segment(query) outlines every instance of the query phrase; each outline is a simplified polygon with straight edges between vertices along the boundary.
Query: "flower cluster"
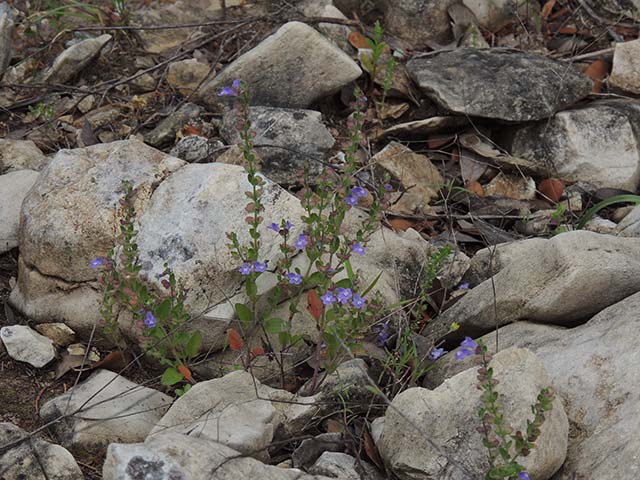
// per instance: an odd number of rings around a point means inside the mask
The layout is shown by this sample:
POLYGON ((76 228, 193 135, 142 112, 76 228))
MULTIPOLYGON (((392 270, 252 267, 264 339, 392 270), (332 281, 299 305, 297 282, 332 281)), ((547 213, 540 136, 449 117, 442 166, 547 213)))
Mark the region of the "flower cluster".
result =
POLYGON ((467 336, 462 342, 459 350, 455 354, 455 360, 461 360, 469 356, 474 355, 478 352, 478 345, 472 338, 467 336))
POLYGON ((363 198, 368 195, 367 191, 363 188, 359 186, 356 186, 350 189, 350 194, 345 198, 345 202, 350 206, 354 206, 358 205, 359 198, 363 198))
POLYGON ((234 97, 238 96, 239 93, 241 88, 241 80, 237 79, 232 82, 232 83, 231 87, 226 87, 222 88, 218 94, 218 96, 223 97, 227 96, 234 97))
POLYGON ((239 272, 243 275, 248 275, 254 272, 258 273, 262 273, 266 271, 267 267, 266 263, 257 261, 251 263, 247 262, 243 263, 243 265, 239 268, 239 272))
POLYGON ((351 288, 346 288, 338 287, 335 291, 329 290, 323 295, 320 297, 323 304, 329 306, 336 302, 336 301, 343 305, 348 304, 351 300, 351 305, 357 309, 363 309, 367 301, 359 295, 352 292, 351 288))

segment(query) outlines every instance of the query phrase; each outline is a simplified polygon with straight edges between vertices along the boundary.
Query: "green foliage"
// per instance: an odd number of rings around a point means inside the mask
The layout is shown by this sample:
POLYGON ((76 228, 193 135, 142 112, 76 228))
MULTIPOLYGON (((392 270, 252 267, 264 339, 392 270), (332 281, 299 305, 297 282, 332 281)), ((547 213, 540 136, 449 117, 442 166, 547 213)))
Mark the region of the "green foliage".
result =
POLYGON ((612 205, 622 203, 629 203, 640 204, 640 196, 628 194, 629 195, 619 195, 608 198, 598 203, 589 209, 584 215, 581 219, 577 226, 578 229, 583 229, 587 222, 593 218, 593 216, 601 210, 612 205))
POLYGON ((54 109, 53 105, 48 105, 43 102, 39 102, 34 106, 28 106, 28 112, 33 118, 33 120, 48 120, 54 118, 54 109))

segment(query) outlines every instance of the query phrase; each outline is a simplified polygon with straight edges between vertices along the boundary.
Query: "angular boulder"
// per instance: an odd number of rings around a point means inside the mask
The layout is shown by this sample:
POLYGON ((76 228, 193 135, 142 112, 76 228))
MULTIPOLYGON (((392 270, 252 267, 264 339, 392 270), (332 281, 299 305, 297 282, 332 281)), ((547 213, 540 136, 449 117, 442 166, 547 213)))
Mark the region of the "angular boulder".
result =
POLYGON ((407 64, 408 72, 423 93, 450 111, 466 115, 515 122, 520 122, 544 119, 574 104, 591 93, 591 80, 568 64, 539 55, 502 49, 484 49, 461 48, 450 51, 436 52, 410 60, 407 64))
POLYGON ((18 239, 20 218, 20 211, 23 200, 35 183, 38 176, 38 172, 31 170, 20 170, 0 175, 0 204, 2 207, 0 210, 0 254, 17 247, 19 243, 18 239))
POLYGON ((27 363, 36 368, 42 368, 56 357, 56 351, 52 341, 48 338, 36 332, 26 325, 14 325, 0 328, 0 338, 6 349, 9 356, 15 360, 27 363))
POLYGON ((91 38, 77 43, 63 51, 54 61, 50 68, 44 71, 38 81, 45 83, 59 83, 64 84, 70 80, 87 66, 91 62, 96 59, 105 45, 111 41, 112 36, 108 34, 104 34, 95 38, 91 38))
POLYGON ((322 98, 337 92, 344 86, 359 77, 362 71, 354 61, 334 44, 310 26, 300 22, 289 22, 254 48, 242 55, 201 88, 197 95, 200 100, 211 106, 220 105, 217 95, 222 88, 231 84, 236 78, 248 82, 252 105, 291 108, 306 108, 322 98))
POLYGON ((31 140, 22 140, 0 139, 0 174, 3 174, 19 170, 33 170, 40 171, 46 164, 48 159, 36 145, 31 140))

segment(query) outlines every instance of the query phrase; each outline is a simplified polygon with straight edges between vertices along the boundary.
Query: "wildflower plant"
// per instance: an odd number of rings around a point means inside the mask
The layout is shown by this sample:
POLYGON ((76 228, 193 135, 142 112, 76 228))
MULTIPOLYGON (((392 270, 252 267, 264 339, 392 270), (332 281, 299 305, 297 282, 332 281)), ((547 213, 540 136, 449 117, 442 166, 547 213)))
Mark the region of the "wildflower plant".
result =
MULTIPOLYGON (((267 307, 258 312, 257 278, 266 270, 265 261, 260 258, 261 238, 258 228, 265 221, 261 215, 264 210, 261 197, 265 182, 258 172, 259 163, 253 148, 253 136, 249 114, 249 97, 247 84, 237 79, 231 86, 223 88, 218 95, 225 97, 233 97, 238 118, 237 126, 242 142, 241 147, 251 188, 247 193, 249 201, 246 207, 250 241, 248 245, 241 245, 236 232, 228 232, 229 247, 233 255, 242 262, 238 272, 245 277, 245 287, 248 303, 235 305, 236 313, 246 333, 259 327, 266 333, 279 334, 281 353, 303 339, 292 334, 292 320, 299 310, 305 290, 309 311, 316 321, 317 332, 315 357, 319 366, 321 358, 336 358, 341 344, 345 344, 351 349, 356 350, 378 306, 376 302, 365 298, 375 284, 362 285, 350 262, 351 257, 365 255, 368 239, 378 226, 382 203, 388 196, 382 185, 373 194, 355 181, 359 169, 356 154, 362 142, 363 112, 366 106, 366 99, 358 89, 355 94, 354 110, 348 121, 350 143, 345 155, 345 165, 339 174, 332 168, 325 168, 312 190, 305 176, 304 187, 300 194, 304 215, 299 219, 271 219, 267 229, 271 235, 279 235, 281 258, 269 268, 274 270, 279 284, 270 293, 267 307), (347 233, 343 225, 348 211, 357 206, 367 197, 372 197, 367 218, 355 233, 347 233), (272 318, 272 311, 285 300, 289 301, 288 318, 272 318), (294 266, 293 258, 300 253, 306 257, 306 266, 294 266), (304 231, 296 236, 291 235, 292 225, 300 221, 304 231)), ((233 342, 232 348, 244 350, 244 367, 248 368, 254 356, 244 340, 233 342)), ((318 366, 314 376, 312 391, 317 386, 318 366)))
POLYGON ((551 387, 541 389, 536 402, 532 407, 533 419, 526 422, 526 432, 516 431, 507 423, 503 415, 496 386, 500 383, 494 377, 493 369, 489 364, 492 358, 483 342, 466 337, 462 342, 459 349, 455 353, 455 359, 460 360, 471 356, 480 365, 477 376, 478 382, 478 387, 482 392, 480 399, 483 406, 477 411, 482 425, 477 429, 484 436, 483 444, 487 450, 490 466, 485 476, 485 480, 529 480, 529 476, 522 465, 517 462, 518 458, 525 457, 529 455, 541 433, 541 428, 545 420, 545 413, 553 409, 554 392, 551 387))
POLYGON ((103 286, 103 300, 101 310, 104 332, 119 348, 123 349, 127 346, 116 320, 122 308, 130 311, 136 323, 142 330, 145 340, 143 347, 147 353, 156 358, 166 367, 161 379, 164 385, 170 386, 183 383, 175 392, 180 395, 188 391, 193 380, 188 365, 198 352, 202 341, 201 333, 197 331, 188 334, 183 328, 189 317, 184 304, 186 298, 187 290, 177 282, 175 275, 165 264, 165 269, 160 276, 161 289, 151 285, 141 273, 136 236, 135 221, 136 215, 133 203, 135 192, 130 182, 124 180, 123 185, 125 196, 120 202, 122 209, 122 217, 120 221, 120 244, 109 252, 108 257, 97 257, 89 263, 92 268, 101 270, 100 282, 103 286))

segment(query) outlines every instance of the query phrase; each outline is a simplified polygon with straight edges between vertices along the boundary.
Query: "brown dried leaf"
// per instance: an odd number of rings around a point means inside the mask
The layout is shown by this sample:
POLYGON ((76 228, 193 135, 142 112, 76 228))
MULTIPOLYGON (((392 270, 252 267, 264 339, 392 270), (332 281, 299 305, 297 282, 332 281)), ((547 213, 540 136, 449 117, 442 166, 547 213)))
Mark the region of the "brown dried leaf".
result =
POLYGON ((541 14, 543 19, 548 19, 556 3, 556 0, 548 0, 544 5, 542 9, 541 14))
POLYGON ((354 48, 359 49, 366 49, 370 48, 369 44, 366 37, 361 33, 357 31, 351 31, 348 36, 348 41, 354 48))
POLYGON ((55 380, 57 380, 63 376, 69 371, 83 366, 84 359, 84 355, 71 355, 66 352, 63 352, 61 358, 61 359, 56 368, 55 375, 55 380))
POLYGON ((564 184, 560 179, 553 178, 543 180, 539 185, 538 189, 541 194, 548 199, 553 202, 558 202, 564 192, 564 184))
POLYGON ((598 59, 591 63, 584 73, 593 80, 593 84, 592 93, 600 93, 602 89, 604 79, 609 72, 610 65, 605 61, 601 59, 598 59))
POLYGON ((367 455, 372 462, 379 468, 384 471, 384 465, 374 441, 371 435, 366 427, 362 431, 363 439, 364 449, 367 455))

